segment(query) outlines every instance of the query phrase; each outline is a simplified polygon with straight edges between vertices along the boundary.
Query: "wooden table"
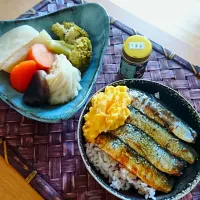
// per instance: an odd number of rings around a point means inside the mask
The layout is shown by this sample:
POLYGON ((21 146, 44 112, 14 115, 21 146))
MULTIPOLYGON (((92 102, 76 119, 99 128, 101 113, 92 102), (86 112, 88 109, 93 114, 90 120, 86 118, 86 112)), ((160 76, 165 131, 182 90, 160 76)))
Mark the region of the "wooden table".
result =
POLYGON ((0 156, 0 178, 1 176, 0 183, 0 199, 7 200, 43 200, 43 198, 33 189, 15 169, 8 164, 6 162, 2 156, 0 156))
POLYGON ((134 28, 138 32, 143 34, 159 44, 179 55, 192 63, 200 66, 200 11, 200 0, 169 0, 165 1, 155 0, 101 0, 86 0, 92 2, 97 2, 102 4, 108 11, 108 13, 130 27, 134 28))
POLYGON ((31 8, 39 2, 41 1, 39 0, 0 0, 0 20, 8 20, 17 18, 20 15, 25 12, 29 9, 31 8))
MULTIPOLYGON (((126 24, 132 27, 141 33, 152 39, 154 41, 158 43, 171 50, 182 57, 196 65, 200 65, 200 16, 199 12, 200 8, 200 0, 167 0, 169 1, 152 0, 149 1, 145 0, 88 0, 88 2, 97 2, 102 4, 108 10, 109 14, 115 17, 126 24)), ((31 8, 41 0, 1 0, 0 7, 0 20, 5 20, 14 19, 31 8)), ((59 0, 52 0, 52 2, 59 2, 59 0)))

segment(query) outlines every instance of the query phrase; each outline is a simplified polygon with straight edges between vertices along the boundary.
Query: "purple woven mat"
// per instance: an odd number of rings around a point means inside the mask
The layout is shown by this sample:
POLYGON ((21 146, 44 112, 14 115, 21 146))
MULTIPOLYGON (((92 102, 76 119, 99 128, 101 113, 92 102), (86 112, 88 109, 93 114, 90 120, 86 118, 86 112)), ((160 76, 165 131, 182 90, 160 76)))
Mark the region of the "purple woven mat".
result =
MULTIPOLYGON (((102 200, 108 200, 116 199, 114 196, 108 193, 88 174, 80 156, 77 144, 76 131, 80 112, 70 119, 56 124, 49 124, 37 122, 24 117, 9 107, 4 102, 0 101, 0 136, 4 136, 11 145, 19 152, 24 159, 28 161, 55 190, 65 198, 75 199, 102 200)), ((152 54, 143 78, 149 80, 156 81, 167 85, 180 92, 185 98, 189 100, 198 112, 200 112, 200 80, 195 77, 193 73, 187 70, 182 66, 171 60, 169 60, 155 48, 152 54)), ((107 84, 120 79, 119 69, 121 58, 121 51, 123 42, 129 35, 132 30, 124 25, 117 21, 110 28, 110 33, 109 46, 104 57, 103 65, 95 86, 93 89, 92 94, 107 84)), ((61 0, 51 1, 45 0, 33 8, 36 10, 36 16, 40 16, 57 10, 66 7, 72 6, 76 4, 72 1, 61 0)), ((195 189, 184 198, 184 200, 196 200, 200 199, 200 184, 195 189)), ((35 16, 31 14, 26 14, 19 17, 21 18, 35 16)))

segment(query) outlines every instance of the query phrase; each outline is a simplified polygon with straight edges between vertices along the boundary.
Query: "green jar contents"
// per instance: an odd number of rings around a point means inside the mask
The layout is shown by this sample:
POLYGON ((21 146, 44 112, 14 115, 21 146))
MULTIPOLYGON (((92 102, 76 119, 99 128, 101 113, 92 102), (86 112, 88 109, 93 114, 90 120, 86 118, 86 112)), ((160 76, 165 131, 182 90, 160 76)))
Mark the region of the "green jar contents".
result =
POLYGON ((152 45, 150 41, 146 37, 138 35, 134 35, 136 36, 131 36, 127 38, 123 45, 122 54, 122 59, 120 67, 120 73, 121 75, 124 79, 141 78, 143 75, 148 62, 148 60, 152 51, 152 45))

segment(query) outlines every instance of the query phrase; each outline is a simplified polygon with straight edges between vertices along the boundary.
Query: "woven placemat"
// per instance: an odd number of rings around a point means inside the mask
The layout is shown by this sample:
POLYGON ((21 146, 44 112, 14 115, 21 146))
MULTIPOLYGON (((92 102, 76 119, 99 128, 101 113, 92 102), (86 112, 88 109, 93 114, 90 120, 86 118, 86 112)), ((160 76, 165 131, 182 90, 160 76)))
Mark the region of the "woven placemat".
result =
MULTIPOLYGON (((28 119, 24 117, 12 109, 2 101, 0 99, 0 136, 4 136, 10 145, 17 150, 22 157, 33 166, 44 179, 64 198, 68 199, 109 200, 116 199, 115 197, 104 190, 87 172, 80 155, 77 144, 76 131, 80 112, 70 119, 56 124, 47 124, 28 119)), ((191 102, 198 112, 200 112, 200 80, 195 77, 194 74, 186 69, 181 65, 171 60, 154 48, 152 53, 145 74, 142 78, 159 82, 169 86, 178 91, 187 99, 191 102)), ((98 77, 96 84, 93 89, 92 94, 109 83, 121 79, 119 72, 118 74, 121 58, 121 51, 123 42, 129 35, 129 33, 133 30, 118 22, 111 25, 110 32, 109 46, 105 54, 102 69, 98 77)), ((35 16, 40 16, 57 10, 66 7, 73 6, 79 2, 61 0, 45 0, 23 15, 19 18, 25 18, 35 16)), ((196 200, 200 199, 200 184, 195 189, 184 198, 184 200, 196 200)))

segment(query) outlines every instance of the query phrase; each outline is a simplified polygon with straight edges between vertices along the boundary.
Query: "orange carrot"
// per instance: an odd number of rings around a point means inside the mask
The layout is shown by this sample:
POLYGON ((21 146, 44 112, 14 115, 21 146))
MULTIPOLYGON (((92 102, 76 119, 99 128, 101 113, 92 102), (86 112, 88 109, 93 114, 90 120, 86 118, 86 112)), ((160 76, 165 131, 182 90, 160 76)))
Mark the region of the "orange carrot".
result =
POLYGON ((38 69, 36 62, 32 60, 28 60, 30 61, 26 61, 22 62, 14 67, 10 74, 10 82, 12 87, 19 92, 23 93, 24 92, 25 92, 29 84, 31 79, 34 74, 38 69))
POLYGON ((54 54, 46 48, 46 46, 42 44, 36 44, 34 45, 33 45, 31 49, 30 49, 28 53, 27 60, 34 60, 37 64, 39 68, 39 69, 44 70, 48 70, 52 65, 55 59, 55 54, 54 54))

